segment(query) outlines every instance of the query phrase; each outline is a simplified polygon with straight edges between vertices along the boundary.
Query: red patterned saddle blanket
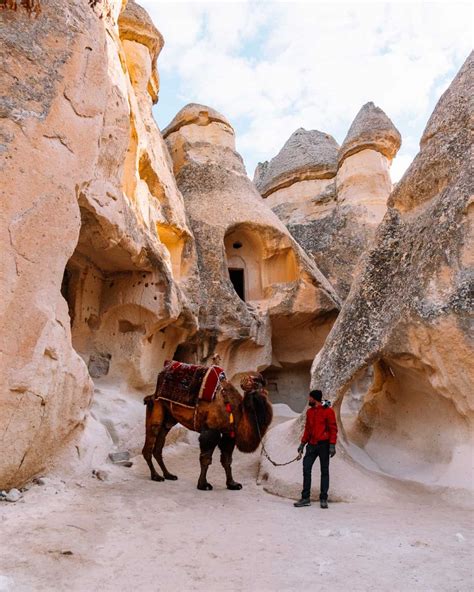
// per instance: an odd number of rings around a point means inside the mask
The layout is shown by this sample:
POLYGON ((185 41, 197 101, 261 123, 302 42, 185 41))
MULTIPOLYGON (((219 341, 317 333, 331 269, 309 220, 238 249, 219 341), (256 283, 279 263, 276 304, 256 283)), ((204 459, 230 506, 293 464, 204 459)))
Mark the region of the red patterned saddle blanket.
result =
POLYGON ((221 381, 226 379, 225 372, 221 367, 213 365, 209 367, 205 366, 188 364, 171 360, 166 360, 162 371, 158 375, 155 398, 161 398, 185 405, 190 406, 195 406, 201 400, 211 402, 215 396, 221 381))

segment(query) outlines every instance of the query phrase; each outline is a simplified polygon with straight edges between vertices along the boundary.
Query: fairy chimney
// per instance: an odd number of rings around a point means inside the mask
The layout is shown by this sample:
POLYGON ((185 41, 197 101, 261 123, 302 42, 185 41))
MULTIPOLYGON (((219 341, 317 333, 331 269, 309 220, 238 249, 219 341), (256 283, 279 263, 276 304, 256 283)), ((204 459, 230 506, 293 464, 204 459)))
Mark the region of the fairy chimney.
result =
POLYGON ((308 357, 320 348, 334 319, 337 309, 337 298, 327 281, 261 197, 246 175, 242 159, 236 151, 234 130, 226 118, 212 108, 192 103, 183 108, 163 132, 169 147, 179 188, 184 196, 186 209, 199 253, 200 282, 193 297, 200 303, 199 343, 184 344, 183 351, 194 351, 194 360, 208 359, 214 350, 219 353, 230 378, 249 370, 266 369, 274 376, 274 395, 282 400, 289 395, 285 381, 292 366, 301 383, 295 397, 303 398, 307 385, 308 357), (296 318, 299 323, 299 332, 292 331, 296 318))
POLYGON ((390 164, 400 145, 400 135, 387 116, 371 103, 364 105, 355 119, 341 148, 331 136, 317 130, 308 131, 301 129, 295 131, 278 154, 271 161, 259 164, 255 172, 254 181, 262 196, 300 244, 314 259, 318 267, 329 280, 342 298, 348 295, 357 262, 369 243, 386 210, 387 199, 392 187, 390 177, 390 164))

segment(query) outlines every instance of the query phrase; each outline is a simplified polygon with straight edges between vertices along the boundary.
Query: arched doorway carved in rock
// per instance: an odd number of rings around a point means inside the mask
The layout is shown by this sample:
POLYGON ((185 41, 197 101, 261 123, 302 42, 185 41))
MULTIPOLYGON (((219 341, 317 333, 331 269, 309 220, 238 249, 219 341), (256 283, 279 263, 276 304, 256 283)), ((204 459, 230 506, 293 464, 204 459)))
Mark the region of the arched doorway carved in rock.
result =
POLYGON ((244 301, 259 300, 263 298, 262 279, 263 255, 263 244, 258 234, 242 227, 237 227, 228 232, 225 238, 225 244, 226 260, 229 277, 239 297, 244 301))

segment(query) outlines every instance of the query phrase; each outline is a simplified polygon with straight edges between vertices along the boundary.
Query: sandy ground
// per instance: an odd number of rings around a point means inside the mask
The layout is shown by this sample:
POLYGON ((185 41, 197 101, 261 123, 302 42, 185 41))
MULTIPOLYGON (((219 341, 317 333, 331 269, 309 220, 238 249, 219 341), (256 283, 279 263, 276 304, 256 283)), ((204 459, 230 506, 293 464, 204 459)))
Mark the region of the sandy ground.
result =
POLYGON ((473 535, 472 513, 466 510, 423 498, 406 500, 401 495, 396 504, 332 503, 329 510, 322 510, 315 504, 308 508, 294 509, 290 500, 268 494, 256 484, 259 456, 235 453, 234 476, 245 485, 242 491, 227 491, 217 453, 208 477, 215 489, 210 492, 197 491, 198 450, 194 445, 180 442, 166 449, 169 468, 180 476, 177 482, 156 483, 149 480, 147 467, 139 456, 131 468, 109 466, 109 478, 105 482, 89 477, 67 481, 50 480, 43 486, 33 485, 20 502, 0 504, 0 591, 101 591, 304 591, 308 590, 355 591, 465 591, 473 589, 472 547, 473 535))

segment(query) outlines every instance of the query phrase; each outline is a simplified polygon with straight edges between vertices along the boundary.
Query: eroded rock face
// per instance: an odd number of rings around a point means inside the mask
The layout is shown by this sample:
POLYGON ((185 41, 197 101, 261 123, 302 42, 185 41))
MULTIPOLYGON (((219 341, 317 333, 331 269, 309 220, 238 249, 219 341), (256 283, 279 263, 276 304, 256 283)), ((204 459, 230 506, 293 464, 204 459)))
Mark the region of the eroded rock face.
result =
POLYGON ((342 415, 346 438, 356 444, 371 462, 387 473, 440 485, 472 487, 472 427, 474 410, 471 318, 472 308, 472 292, 469 288, 472 277, 472 138, 468 130, 472 129, 473 59, 471 55, 449 88, 441 98, 424 131, 418 155, 390 197, 388 210, 377 232, 374 245, 363 258, 363 265, 324 348, 315 359, 312 383, 321 387, 327 395, 339 402, 350 387, 372 368, 362 405, 356 418, 342 415))
POLYGON ((153 118, 151 109, 159 91, 155 61, 163 45, 163 39, 144 10, 133 2, 129 2, 119 18, 114 30, 115 42, 110 45, 108 54, 109 76, 113 90, 105 121, 111 121, 104 131, 106 149, 94 172, 94 179, 80 195, 82 226, 76 252, 68 264, 65 289, 73 318, 73 344, 83 356, 111 356, 106 381, 122 382, 137 389, 149 388, 156 380, 157 367, 168 357, 172 356, 180 340, 197 326, 194 315, 182 289, 193 273, 195 257, 192 237, 186 221, 182 197, 177 188, 166 147, 153 118))
POLYGON ((400 135, 388 117, 371 102, 362 107, 352 124, 341 148, 330 135, 315 131, 297 130, 290 138, 277 156, 268 163, 259 164, 253 181, 271 208, 286 225, 291 233, 307 252, 313 256, 318 267, 334 286, 342 299, 346 297, 352 281, 356 264, 370 242, 386 210, 387 199, 392 187, 389 171, 391 162, 400 146, 400 135))
POLYGON ((151 105, 157 94, 156 58, 163 41, 157 31, 141 19, 133 19, 139 9, 132 2, 125 13, 122 43, 117 19, 126 2, 110 0, 90 6, 88 2, 51 0, 42 4, 42 12, 34 19, 23 11, 0 11, 2 46, 2 86, 6 92, 1 101, 2 124, 1 293, 0 484, 2 488, 21 484, 37 471, 42 470, 67 442, 80 437, 94 388, 86 365, 99 381, 102 376, 121 384, 147 389, 156 377, 156 367, 195 326, 193 313, 182 290, 193 262, 192 237, 186 223, 182 199, 169 166, 169 156, 151 116, 151 105))
POLYGON ((158 99, 159 85, 159 75, 157 67, 157 60, 164 44, 163 38, 145 10, 133 0, 128 0, 126 7, 120 15, 118 21, 121 41, 126 49, 128 69, 130 78, 135 88, 140 84, 140 80, 146 84, 146 88, 155 103, 158 99), (145 57, 132 57, 135 51, 145 57), (148 55, 145 54, 143 47, 148 50, 148 55))
POLYGON ((200 307, 199 321, 200 331, 195 340, 183 344, 180 352, 185 361, 206 361, 215 353, 219 354, 230 378, 237 378, 240 373, 253 369, 268 370, 275 400, 287 397, 292 391, 287 375, 301 375, 304 387, 298 384, 295 390, 303 399, 308 383, 307 373, 309 353, 321 347, 337 311, 337 299, 328 283, 308 257, 294 241, 284 226, 266 205, 246 175, 241 157, 236 153, 234 133, 228 121, 213 109, 193 103, 185 107, 163 132, 170 150, 179 187, 184 197, 187 211, 197 247, 201 282, 196 288, 193 297, 200 307))

